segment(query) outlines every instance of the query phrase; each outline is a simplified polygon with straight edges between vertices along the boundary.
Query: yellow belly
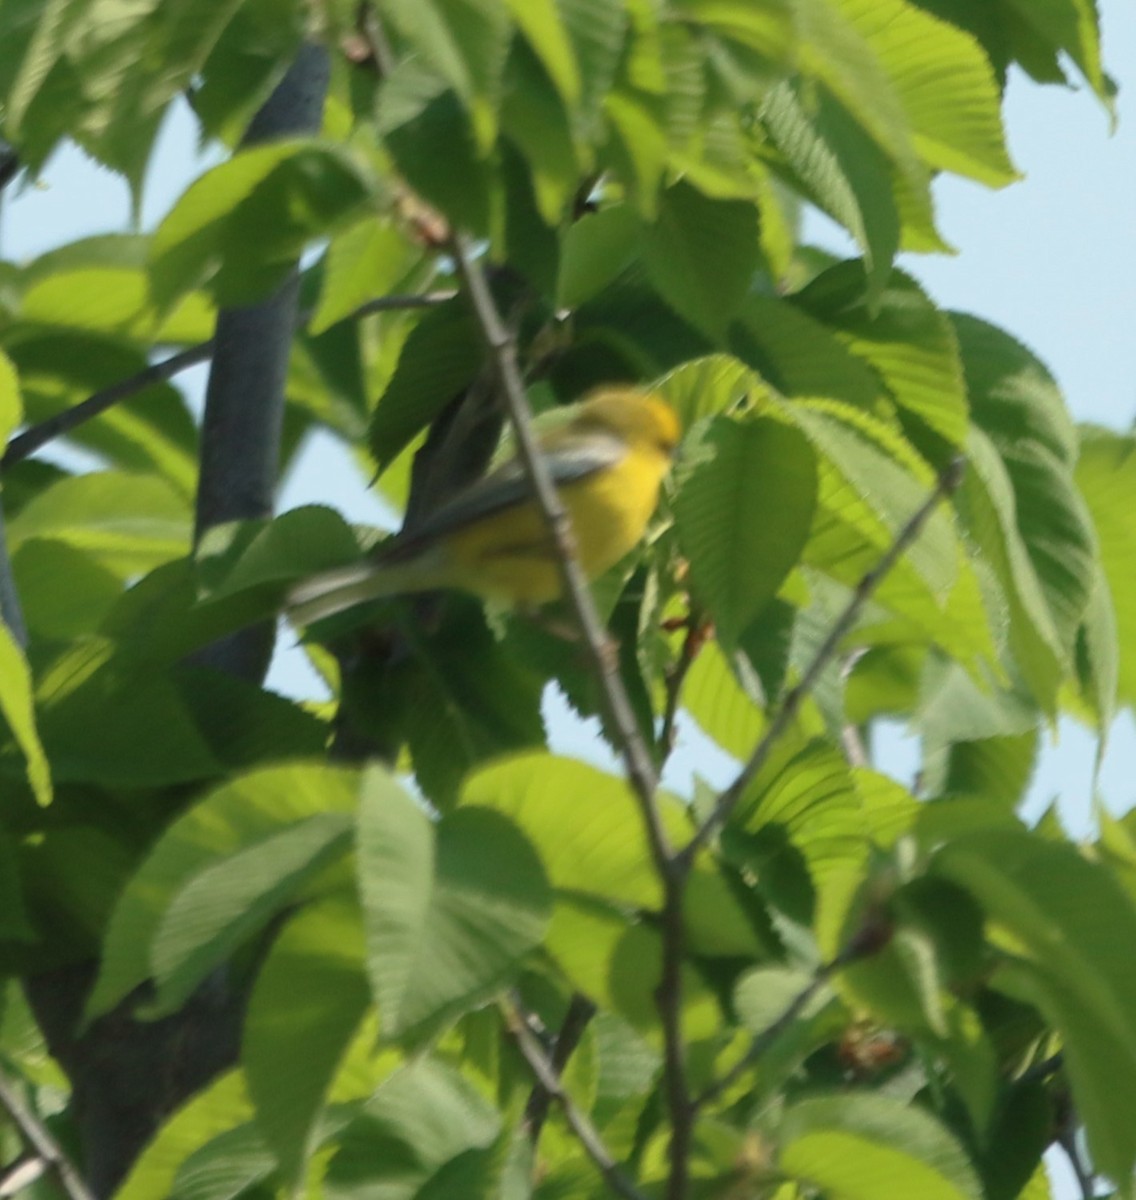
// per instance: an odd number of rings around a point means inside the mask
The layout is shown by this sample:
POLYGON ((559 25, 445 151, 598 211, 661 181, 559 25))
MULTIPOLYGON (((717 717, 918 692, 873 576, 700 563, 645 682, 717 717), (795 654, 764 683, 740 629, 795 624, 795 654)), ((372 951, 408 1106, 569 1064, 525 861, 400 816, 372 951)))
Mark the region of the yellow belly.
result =
MULTIPOLYGON (((561 580, 555 551, 543 517, 533 501, 490 516, 447 538, 448 558, 453 571, 453 584, 495 600, 518 605, 539 605, 555 599, 561 594, 561 580)), ((560 489, 560 496, 569 514, 581 565, 587 578, 594 579, 616 563, 637 544, 656 505, 659 485, 669 465, 665 455, 635 455, 623 462, 560 489)))

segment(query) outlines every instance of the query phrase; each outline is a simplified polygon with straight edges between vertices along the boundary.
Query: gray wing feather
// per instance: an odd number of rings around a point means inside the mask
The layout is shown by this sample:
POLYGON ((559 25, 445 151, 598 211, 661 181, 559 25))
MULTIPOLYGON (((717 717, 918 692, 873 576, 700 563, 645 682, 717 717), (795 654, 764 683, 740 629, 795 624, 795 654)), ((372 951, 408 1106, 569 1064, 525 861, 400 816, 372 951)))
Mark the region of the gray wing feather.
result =
MULTIPOLYGON (((462 491, 425 518, 411 530, 401 533, 382 546, 380 558, 396 560, 404 554, 412 554, 422 542, 453 533, 519 502, 531 494, 531 487, 520 461, 512 459, 462 491)), ((598 434, 591 435, 581 446, 557 449, 555 458, 550 460, 553 481, 558 487, 573 483, 618 463, 626 451, 626 444, 618 436, 598 434)))

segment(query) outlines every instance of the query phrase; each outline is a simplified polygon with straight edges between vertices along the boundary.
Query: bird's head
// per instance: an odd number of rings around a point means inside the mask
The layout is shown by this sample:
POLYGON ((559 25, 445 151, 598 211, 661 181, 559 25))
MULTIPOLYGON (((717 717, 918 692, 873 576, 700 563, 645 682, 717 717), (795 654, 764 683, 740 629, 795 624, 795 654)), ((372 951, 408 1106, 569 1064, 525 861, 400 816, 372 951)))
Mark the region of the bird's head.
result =
POLYGON ((659 395, 626 388, 606 388, 591 394, 581 405, 577 420, 616 433, 631 443, 651 446, 667 457, 672 456, 683 434, 677 414, 659 395))

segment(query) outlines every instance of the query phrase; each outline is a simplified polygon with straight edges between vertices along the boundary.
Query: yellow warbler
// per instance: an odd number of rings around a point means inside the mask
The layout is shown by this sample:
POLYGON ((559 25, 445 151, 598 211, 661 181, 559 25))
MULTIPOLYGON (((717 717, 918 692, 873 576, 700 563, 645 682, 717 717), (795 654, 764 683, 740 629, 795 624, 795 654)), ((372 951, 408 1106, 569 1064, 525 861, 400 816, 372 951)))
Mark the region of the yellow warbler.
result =
MULTIPOLYGON (((305 625, 381 596, 453 587, 514 606, 535 606, 558 598, 562 587, 554 545, 521 463, 514 457, 451 498, 410 532, 388 540, 370 558, 358 564, 321 573, 294 586, 287 597, 287 613, 295 624, 305 625)), ((582 567, 589 580, 599 575, 631 550, 643 535, 681 432, 676 414, 660 397, 623 388, 606 388, 570 409, 571 419, 540 437, 541 450, 570 518, 582 567)))

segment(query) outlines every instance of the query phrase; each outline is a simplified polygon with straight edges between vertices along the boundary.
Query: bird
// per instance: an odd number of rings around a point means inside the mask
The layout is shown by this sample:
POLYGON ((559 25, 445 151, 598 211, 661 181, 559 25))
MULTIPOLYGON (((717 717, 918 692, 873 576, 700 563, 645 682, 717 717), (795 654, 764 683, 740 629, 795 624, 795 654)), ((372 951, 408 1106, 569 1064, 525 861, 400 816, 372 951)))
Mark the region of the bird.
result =
MULTIPOLYGON (((507 608, 533 610, 561 597, 562 581, 555 543, 520 460, 515 455, 450 498, 411 529, 388 539, 360 563, 321 572, 290 587, 284 609, 294 625, 303 627, 379 597, 455 588, 507 608)), ((570 520, 581 568, 591 581, 631 551, 643 536, 682 433, 677 413, 656 393, 609 385, 564 410, 566 421, 539 436, 540 449, 570 520)))

